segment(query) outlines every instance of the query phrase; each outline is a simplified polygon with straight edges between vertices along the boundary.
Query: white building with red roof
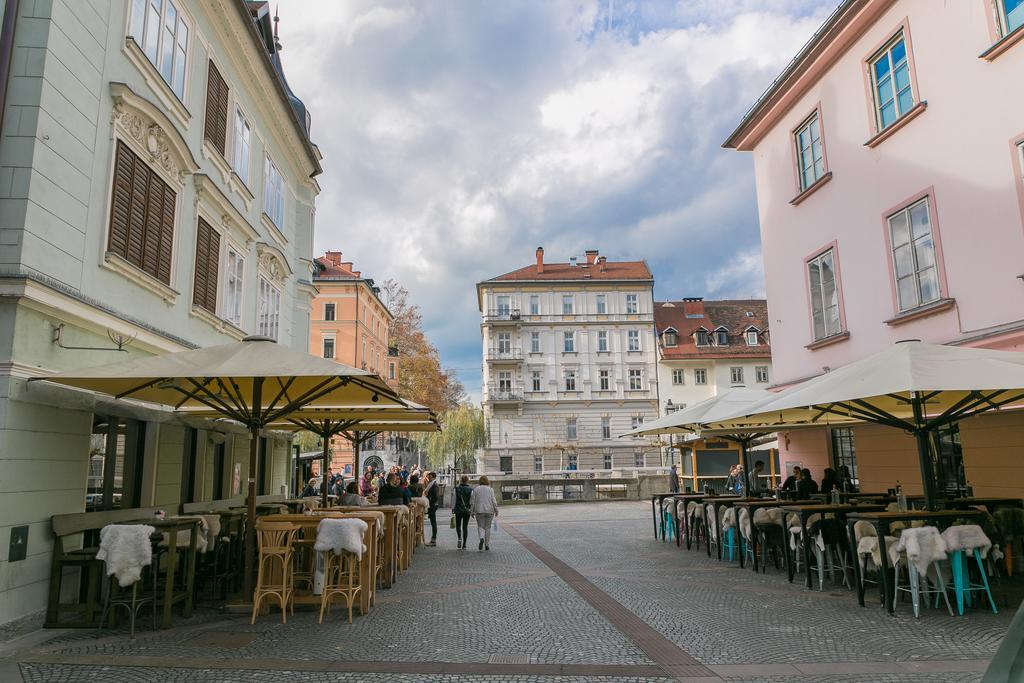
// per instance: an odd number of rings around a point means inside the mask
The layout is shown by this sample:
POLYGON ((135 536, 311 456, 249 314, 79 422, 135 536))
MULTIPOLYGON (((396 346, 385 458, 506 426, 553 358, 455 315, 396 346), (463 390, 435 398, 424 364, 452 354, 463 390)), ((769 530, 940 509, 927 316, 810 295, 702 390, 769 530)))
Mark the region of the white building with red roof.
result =
POLYGON ((583 259, 573 257, 566 262, 545 263, 543 247, 537 249, 535 263, 477 284, 483 352, 483 409, 490 439, 484 453, 484 469, 489 472, 539 472, 563 469, 621 469, 660 465, 659 449, 646 439, 620 439, 616 436, 658 415, 657 355, 654 331, 653 276, 645 261, 609 261, 596 250, 587 250, 583 259))

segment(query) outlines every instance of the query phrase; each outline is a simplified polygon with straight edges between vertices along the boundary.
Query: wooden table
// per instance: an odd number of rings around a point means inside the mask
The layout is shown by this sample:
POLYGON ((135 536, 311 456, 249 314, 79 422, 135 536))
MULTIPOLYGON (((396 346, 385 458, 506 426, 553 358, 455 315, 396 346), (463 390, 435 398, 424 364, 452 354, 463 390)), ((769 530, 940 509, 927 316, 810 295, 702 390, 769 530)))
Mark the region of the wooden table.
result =
MULTIPOLYGON (((148 525, 154 527, 158 533, 167 533, 167 570, 162 602, 162 628, 170 628, 172 624, 171 612, 174 603, 183 602, 182 616, 188 618, 192 616, 193 607, 196 558, 196 546, 199 528, 202 518, 197 516, 175 516, 162 519, 151 518, 134 520, 125 523, 135 525, 148 525), (187 550, 185 585, 184 590, 175 592, 175 574, 177 563, 178 536, 180 531, 191 531, 187 550)), ((153 571, 158 571, 159 567, 153 566, 153 571)))
MULTIPOLYGON (((784 513, 784 522, 786 513, 795 512, 799 517, 803 544, 804 564, 807 588, 812 590, 813 584, 810 569, 810 562, 812 542, 807 527, 807 520, 813 514, 820 514, 823 520, 825 514, 835 514, 842 525, 842 518, 847 514, 853 512, 873 512, 884 511, 886 506, 882 504, 865 504, 861 505, 841 504, 815 504, 786 504, 781 506, 784 513)), ((788 562, 788 579, 792 584, 795 574, 795 562, 788 562)), ((856 543, 851 548, 852 557, 856 560, 856 543)), ((784 523, 785 537, 788 542, 788 525, 784 523)), ((789 551, 787 542, 785 551, 788 555, 789 551)))
MULTIPOLYGON (((317 528, 321 520, 326 518, 339 519, 361 519, 367 523, 367 529, 364 535, 364 544, 367 549, 362 555, 360 562, 360 585, 359 598, 360 614, 366 615, 375 600, 375 573, 376 561, 377 517, 373 515, 362 515, 358 513, 320 512, 314 515, 296 514, 278 514, 262 516, 261 520, 269 522, 289 522, 299 527, 305 538, 315 539, 317 528)), ((321 597, 309 591, 293 590, 293 600, 297 604, 321 605, 321 597)))
MULTIPOLYGON (((911 510, 892 512, 852 512, 846 515, 846 522, 849 541, 852 548, 856 549, 857 545, 854 530, 854 526, 857 521, 866 521, 875 528, 879 543, 881 565, 879 569, 882 598, 888 613, 894 613, 893 596, 889 586, 891 578, 889 573, 892 569, 884 540, 893 522, 908 522, 922 520, 948 526, 959 519, 981 519, 985 513, 977 510, 941 510, 935 511, 911 510)), ((857 587, 859 605, 864 606, 864 588, 861 579, 859 561, 853 561, 855 580, 857 587)))
MULTIPOLYGON (((659 530, 661 527, 661 521, 658 514, 661 509, 665 499, 678 495, 679 491, 666 493, 656 493, 651 496, 652 515, 654 526, 654 536, 656 540, 659 538, 659 530)), ((661 540, 667 540, 663 538, 661 540)))
POLYGON ((997 508, 1001 507, 1024 508, 1024 500, 1019 498, 999 497, 963 497, 965 498, 949 499, 940 502, 948 509, 952 509, 959 510, 968 509, 973 506, 981 506, 986 508, 989 513, 993 513, 997 508))

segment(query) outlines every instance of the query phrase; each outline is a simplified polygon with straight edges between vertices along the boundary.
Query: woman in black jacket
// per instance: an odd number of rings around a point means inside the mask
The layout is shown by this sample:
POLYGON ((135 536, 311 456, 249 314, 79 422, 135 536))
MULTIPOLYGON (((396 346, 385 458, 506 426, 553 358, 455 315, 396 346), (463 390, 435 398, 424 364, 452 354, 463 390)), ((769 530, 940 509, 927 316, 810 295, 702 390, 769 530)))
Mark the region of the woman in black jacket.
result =
POLYGON ((469 485, 469 476, 463 475, 458 486, 454 490, 453 510, 455 518, 455 526, 458 537, 458 549, 464 549, 468 540, 468 525, 471 514, 470 501, 473 489, 469 485))
POLYGON ((426 474, 426 484, 423 494, 428 500, 428 516, 432 529, 432 536, 428 546, 436 546, 437 529, 436 512, 439 505, 439 487, 436 480, 438 475, 432 471, 426 474))

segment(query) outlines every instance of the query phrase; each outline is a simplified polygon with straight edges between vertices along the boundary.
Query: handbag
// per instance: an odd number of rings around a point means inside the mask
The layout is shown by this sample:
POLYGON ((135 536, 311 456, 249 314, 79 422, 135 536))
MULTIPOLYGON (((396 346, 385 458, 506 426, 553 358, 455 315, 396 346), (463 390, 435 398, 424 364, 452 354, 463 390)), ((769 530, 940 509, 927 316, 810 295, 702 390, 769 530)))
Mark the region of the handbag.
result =
POLYGON ((456 528, 456 524, 455 517, 453 514, 450 518, 450 526, 449 524, 450 529, 454 529, 456 528))
POLYGON ((492 522, 492 531, 496 532, 497 530, 498 532, 498 522, 496 516, 495 516, 492 522))

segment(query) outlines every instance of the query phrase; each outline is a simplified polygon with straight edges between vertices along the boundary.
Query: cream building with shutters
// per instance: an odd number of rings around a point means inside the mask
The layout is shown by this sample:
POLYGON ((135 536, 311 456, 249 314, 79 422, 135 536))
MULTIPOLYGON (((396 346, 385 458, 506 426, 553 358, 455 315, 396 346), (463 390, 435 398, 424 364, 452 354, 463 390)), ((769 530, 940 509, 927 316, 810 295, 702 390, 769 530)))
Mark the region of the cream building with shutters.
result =
POLYGON ((619 439, 618 435, 657 415, 658 378, 653 311, 653 276, 644 261, 609 261, 595 250, 586 251, 584 258, 555 263, 545 263, 543 248, 537 248, 536 263, 477 284, 483 355, 483 406, 488 435, 483 464, 486 471, 526 473, 566 469, 621 469, 661 465, 658 447, 646 439, 619 439))
MULTIPOLYGON (((199 423, 184 424, 169 415, 25 380, 40 374, 233 341, 249 334, 265 334, 295 348, 308 349, 312 233, 320 156, 309 138, 309 115, 284 81, 269 3, 238 0, 25 0, 0 4, 17 38, 0 45, 11 57, 9 73, 0 74, 3 108, 0 154, 0 402, 0 547, 7 548, 11 531, 28 527, 27 558, 14 562, 0 554, 0 624, 21 618, 36 619, 46 604, 51 548, 50 515, 114 507, 161 506, 174 513, 181 502, 229 497, 242 489, 241 473, 248 471, 248 437, 199 423), (110 351, 116 340, 127 341, 124 352, 110 351)), ((275 493, 290 479, 289 441, 268 433, 260 450, 260 492, 275 493)))

